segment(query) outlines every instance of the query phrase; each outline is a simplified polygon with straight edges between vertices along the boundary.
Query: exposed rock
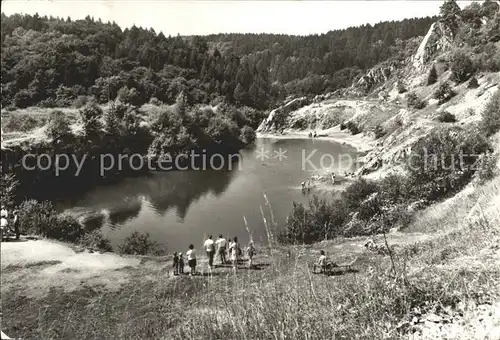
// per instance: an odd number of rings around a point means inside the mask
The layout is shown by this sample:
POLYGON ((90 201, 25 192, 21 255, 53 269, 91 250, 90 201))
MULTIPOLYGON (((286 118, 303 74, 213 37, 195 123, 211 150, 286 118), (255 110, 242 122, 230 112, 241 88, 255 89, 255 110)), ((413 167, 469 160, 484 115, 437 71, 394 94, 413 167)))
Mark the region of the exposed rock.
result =
POLYGON ((432 24, 426 36, 425 36, 416 53, 413 60, 413 67, 418 70, 421 70, 425 68, 427 63, 430 61, 437 52, 443 52, 451 48, 453 39, 451 31, 441 22, 437 22, 432 24))
POLYGON ((278 108, 271 111, 269 115, 260 125, 257 130, 257 132, 266 132, 274 130, 277 128, 277 117, 283 115, 287 115, 291 112, 309 104, 309 101, 307 97, 299 97, 301 98, 296 98, 288 102, 284 105, 278 108))

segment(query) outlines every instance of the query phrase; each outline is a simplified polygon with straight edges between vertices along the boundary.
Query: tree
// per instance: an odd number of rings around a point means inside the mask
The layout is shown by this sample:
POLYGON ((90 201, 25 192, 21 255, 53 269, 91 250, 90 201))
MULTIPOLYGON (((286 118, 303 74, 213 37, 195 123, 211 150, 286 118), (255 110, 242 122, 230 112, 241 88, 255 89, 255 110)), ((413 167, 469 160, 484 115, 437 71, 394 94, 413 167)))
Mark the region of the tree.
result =
POLYGON ((428 76, 427 83, 429 85, 431 85, 437 82, 438 76, 435 66, 436 65, 432 65, 432 67, 430 71, 428 76))
POLYGON ((475 68, 471 58, 466 55, 466 54, 462 52, 457 52, 453 57, 451 65, 452 79, 457 82, 461 83, 468 80, 475 72, 475 68))
POLYGON ((461 12, 461 10, 456 1, 457 0, 445 0, 442 6, 441 4, 440 11, 441 21, 450 29, 453 35, 455 35, 458 29, 458 16, 461 12))
POLYGON ((84 132, 86 136, 94 136, 100 132, 102 128, 102 124, 100 119, 102 118, 103 112, 101 108, 95 103, 90 103, 83 108, 79 110, 80 116, 82 120, 84 132))
POLYGON ((54 110, 56 111, 52 111, 50 116, 49 121, 46 132, 47 136, 55 141, 59 140, 72 135, 72 131, 70 125, 70 123, 67 117, 63 112, 59 110, 54 110))

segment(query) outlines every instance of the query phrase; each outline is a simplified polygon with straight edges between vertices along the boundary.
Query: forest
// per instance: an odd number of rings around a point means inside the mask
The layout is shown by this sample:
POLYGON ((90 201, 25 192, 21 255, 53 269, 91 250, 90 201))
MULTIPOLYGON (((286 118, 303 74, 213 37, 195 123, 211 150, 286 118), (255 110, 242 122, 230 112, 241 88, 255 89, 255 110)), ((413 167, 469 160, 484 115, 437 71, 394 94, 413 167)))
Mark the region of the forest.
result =
POLYGON ((84 101, 86 97, 95 97, 100 104, 117 98, 136 107, 151 101, 172 104, 180 93, 185 93, 188 105, 207 103, 219 98, 235 106, 246 106, 261 110, 268 110, 290 95, 315 95, 348 86, 365 70, 384 60, 400 57, 414 37, 425 35, 435 17, 408 19, 331 31, 325 34, 305 36, 266 34, 224 34, 204 36, 166 36, 151 29, 136 27, 122 29, 115 23, 106 22, 87 16, 83 21, 34 15, 7 15, 1 14, 1 72, 2 108, 23 108, 36 105, 43 107, 65 107, 84 101))

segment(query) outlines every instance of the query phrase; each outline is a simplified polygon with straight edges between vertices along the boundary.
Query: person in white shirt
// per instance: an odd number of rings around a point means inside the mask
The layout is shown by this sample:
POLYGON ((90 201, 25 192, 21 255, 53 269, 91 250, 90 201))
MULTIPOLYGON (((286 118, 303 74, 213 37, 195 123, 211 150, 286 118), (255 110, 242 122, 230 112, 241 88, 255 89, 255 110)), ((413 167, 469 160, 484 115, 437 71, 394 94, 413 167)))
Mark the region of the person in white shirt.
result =
POLYGON ((237 237, 234 237, 233 242, 231 242, 229 246, 229 250, 231 258, 231 260, 233 264, 233 268, 236 269, 237 269, 238 260, 239 254, 239 246, 238 242, 237 237))
POLYGON ((315 265, 315 267, 319 267, 321 272, 325 273, 326 272, 327 258, 324 250, 321 250, 320 252, 320 256, 318 261, 315 265))
POLYGON ((209 235, 207 240, 205 241, 204 245, 209 261, 209 266, 211 269, 213 265, 213 261, 215 253, 215 244, 213 240, 212 239, 212 235, 209 235))
POLYGON ((187 258, 188 260, 188 264, 191 269, 191 271, 190 275, 194 275, 196 272, 196 252, 192 243, 189 245, 189 249, 186 253, 187 258))
POLYGON ((0 222, 0 239, 3 240, 4 234, 5 232, 7 235, 7 229, 8 223, 7 218, 6 218, 2 216, 0 222))
POLYGON ((221 264, 225 264, 227 262, 226 259, 226 250, 227 242, 225 238, 224 239, 221 233, 217 241, 216 240, 217 250, 221 260, 221 264))
POLYGON ((8 212, 4 206, 1 207, 0 216, 2 218, 7 218, 8 216, 8 212))

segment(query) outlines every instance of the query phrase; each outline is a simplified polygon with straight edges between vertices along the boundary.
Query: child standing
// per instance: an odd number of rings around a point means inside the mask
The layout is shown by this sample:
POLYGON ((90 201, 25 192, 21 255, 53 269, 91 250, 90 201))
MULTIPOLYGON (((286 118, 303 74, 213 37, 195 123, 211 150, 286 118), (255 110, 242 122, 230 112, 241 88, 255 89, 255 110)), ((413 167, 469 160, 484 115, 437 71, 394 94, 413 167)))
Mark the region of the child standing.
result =
POLYGON ((255 250, 256 252, 253 241, 250 241, 247 250, 247 255, 249 260, 248 262, 248 266, 249 268, 253 268, 253 257, 255 254, 255 250))
POLYGON ((177 253, 178 252, 174 252, 173 259, 173 272, 174 276, 178 275, 179 273, 179 257, 177 253))
POLYGON ((189 245, 189 249, 186 254, 188 259, 188 264, 191 270, 190 275, 195 275, 196 271, 196 252, 192 243, 189 245))
POLYGON ((179 269, 179 274, 184 274, 184 261, 183 256, 181 251, 178 255, 179 263, 178 267, 179 269))

